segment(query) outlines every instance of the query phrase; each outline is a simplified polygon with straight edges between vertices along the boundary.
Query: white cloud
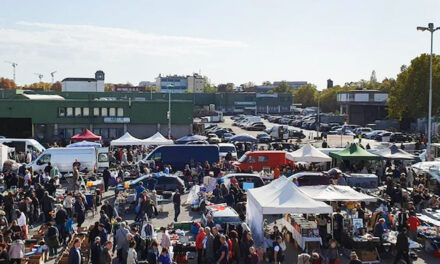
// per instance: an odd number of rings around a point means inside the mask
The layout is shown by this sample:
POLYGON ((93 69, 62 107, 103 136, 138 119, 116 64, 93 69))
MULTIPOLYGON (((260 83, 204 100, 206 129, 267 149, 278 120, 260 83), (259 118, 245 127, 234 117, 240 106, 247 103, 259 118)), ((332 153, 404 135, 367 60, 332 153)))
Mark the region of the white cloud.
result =
POLYGON ((179 36, 162 35, 150 34, 128 29, 83 25, 71 25, 28 22, 18 22, 19 28, 0 28, 0 46, 4 48, 11 49, 15 52, 37 52, 41 55, 76 53, 83 53, 99 55, 107 58, 134 55, 164 56, 169 57, 187 55, 204 55, 208 54, 214 50, 228 48, 241 48, 246 47, 246 44, 240 41, 235 41, 179 36))

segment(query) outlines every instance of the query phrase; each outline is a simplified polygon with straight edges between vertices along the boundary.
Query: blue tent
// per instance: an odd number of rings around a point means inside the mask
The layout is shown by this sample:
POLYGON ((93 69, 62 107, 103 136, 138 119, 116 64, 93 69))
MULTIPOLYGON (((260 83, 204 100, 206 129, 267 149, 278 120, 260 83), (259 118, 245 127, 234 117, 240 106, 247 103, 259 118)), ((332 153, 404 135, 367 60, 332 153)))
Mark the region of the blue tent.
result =
POLYGON ((230 142, 257 142, 257 139, 254 137, 248 134, 241 134, 233 136, 230 138, 230 142))
POLYGON ((101 144, 96 142, 85 141, 81 141, 79 142, 73 143, 69 145, 65 146, 70 148, 75 147, 101 147, 101 144))
POLYGON ((189 135, 185 136, 176 140, 175 142, 178 144, 185 144, 189 142, 204 140, 208 139, 207 138, 206 136, 196 135, 189 135))

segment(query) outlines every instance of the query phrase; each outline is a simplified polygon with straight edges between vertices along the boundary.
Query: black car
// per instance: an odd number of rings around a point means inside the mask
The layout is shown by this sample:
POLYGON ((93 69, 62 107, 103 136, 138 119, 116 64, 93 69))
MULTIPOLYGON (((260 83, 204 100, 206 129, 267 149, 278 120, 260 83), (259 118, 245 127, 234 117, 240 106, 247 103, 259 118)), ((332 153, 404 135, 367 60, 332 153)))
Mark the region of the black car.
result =
POLYGON ((295 138, 302 139, 306 138, 306 136, 303 132, 303 131, 292 130, 289 132, 289 136, 292 138, 295 138))
POLYGON ((390 140, 388 141, 397 143, 404 142, 410 142, 412 139, 408 136, 402 133, 396 132, 397 133, 393 133, 390 137, 390 140))
MULTIPOLYGON (((179 189, 179 192, 183 194, 185 189, 183 180, 176 176, 168 176, 164 175, 159 177, 154 177, 152 178, 157 180, 157 181, 155 190, 159 193, 161 193, 165 191, 170 191, 174 192, 177 189, 179 189)), ((148 186, 149 176, 145 175, 131 181, 129 181, 129 189, 135 189, 141 181, 143 182, 143 186, 146 187, 148 186)), ((116 196, 119 192, 124 190, 125 188, 124 189, 125 181, 124 183, 118 184, 115 189, 116 196)))
POLYGON ((244 128, 247 130, 250 131, 264 131, 266 128, 267 127, 263 124, 253 124, 244 128))
POLYGON ((256 138, 257 138, 259 143, 270 143, 272 139, 271 138, 268 134, 264 133, 260 133, 262 134, 258 134, 256 138))

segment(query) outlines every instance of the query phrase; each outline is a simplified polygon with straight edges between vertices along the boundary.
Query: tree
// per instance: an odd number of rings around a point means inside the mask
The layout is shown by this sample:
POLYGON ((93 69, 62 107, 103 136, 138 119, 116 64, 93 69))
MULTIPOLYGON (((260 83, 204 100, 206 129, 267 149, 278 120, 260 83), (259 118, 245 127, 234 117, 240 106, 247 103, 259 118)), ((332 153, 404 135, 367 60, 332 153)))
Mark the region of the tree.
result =
MULTIPOLYGON (((342 87, 338 85, 337 85, 332 87, 324 90, 320 93, 320 108, 322 112, 330 112, 334 113, 338 111, 339 107, 338 103, 337 102, 337 93, 349 90, 351 89, 348 87, 342 87)), ((319 95, 317 92, 316 95, 315 101, 318 101, 318 97, 319 95)))
MULTIPOLYGON (((388 101, 388 113, 390 117, 402 119, 403 118, 414 118, 427 117, 428 113, 429 83, 429 78, 430 56, 427 54, 422 54, 412 60, 410 65, 408 67, 404 66, 401 67, 401 73, 398 74, 395 86, 391 86, 388 101)), ((438 92, 440 85, 440 56, 438 55, 433 56, 433 107, 432 109, 433 115, 440 114, 440 93, 438 92)))
POLYGON ((287 83, 286 81, 281 81, 283 82, 280 82, 278 86, 276 86, 273 90, 274 93, 290 93, 292 89, 292 86, 287 83))
POLYGON ((300 87, 293 93, 293 97, 294 103, 302 104, 303 107, 317 106, 316 96, 317 92, 316 86, 312 84, 308 84, 300 87))
POLYGON ((53 91, 56 91, 61 92, 62 88, 62 86, 61 82, 57 81, 58 82, 53 83, 51 87, 52 92, 53 91))
POLYGON ((204 93, 216 93, 217 91, 217 87, 210 84, 206 83, 203 90, 204 93))
POLYGON ((52 85, 51 83, 43 82, 37 82, 35 83, 29 84, 24 86, 24 89, 36 90, 51 91, 52 85))
POLYGON ((13 80, 6 78, 2 78, 4 77, 0 78, 0 88, 9 89, 17 89, 17 86, 13 80))

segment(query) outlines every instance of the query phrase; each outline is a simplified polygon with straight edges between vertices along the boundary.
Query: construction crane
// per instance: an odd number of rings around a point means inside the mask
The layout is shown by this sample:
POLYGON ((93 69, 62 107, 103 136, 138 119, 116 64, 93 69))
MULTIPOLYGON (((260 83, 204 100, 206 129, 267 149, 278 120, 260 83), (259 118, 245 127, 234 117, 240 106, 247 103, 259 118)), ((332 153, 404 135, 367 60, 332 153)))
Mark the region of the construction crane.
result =
POLYGON ((34 73, 37 77, 38 75, 39 81, 40 82, 42 82, 43 76, 44 78, 43 74, 39 73, 34 73))
POLYGON ((16 78, 16 66, 18 66, 18 64, 14 62, 10 61, 6 61, 4 62, 10 64, 13 68, 13 78, 15 84, 16 78))
POLYGON ((54 76, 57 71, 54 71, 50 73, 52 80, 52 85, 54 82, 54 76))

